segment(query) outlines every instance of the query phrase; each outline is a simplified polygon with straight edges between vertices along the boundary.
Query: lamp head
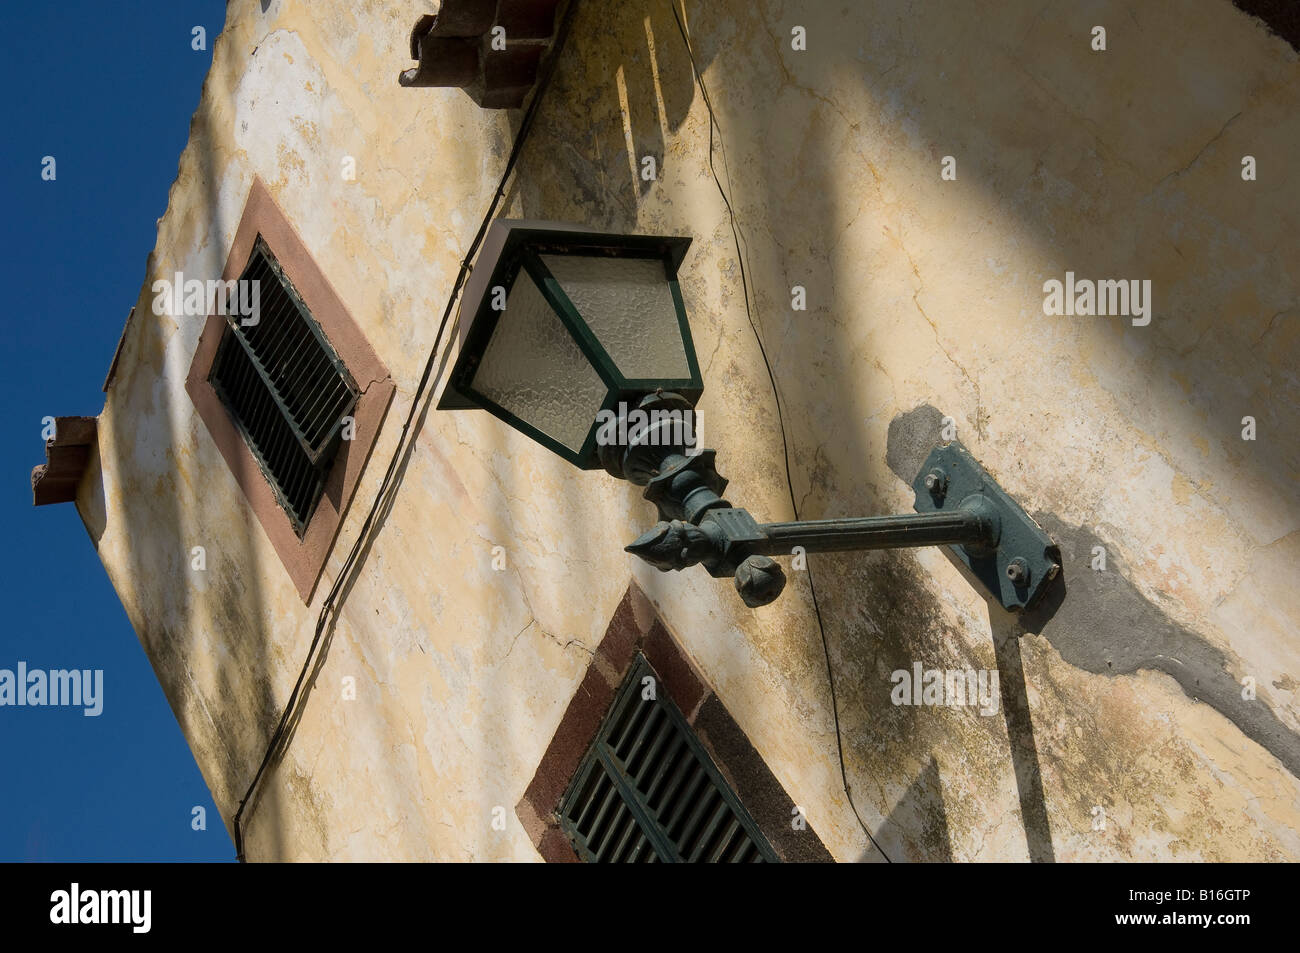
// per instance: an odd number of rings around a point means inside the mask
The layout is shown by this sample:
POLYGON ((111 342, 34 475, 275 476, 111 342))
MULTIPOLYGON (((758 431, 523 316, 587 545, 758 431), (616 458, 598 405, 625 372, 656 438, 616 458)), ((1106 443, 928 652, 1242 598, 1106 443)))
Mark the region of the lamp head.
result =
POLYGON ((462 345, 437 408, 444 410, 475 408, 487 410, 583 470, 607 465, 610 455, 601 451, 601 421, 627 414, 650 395, 670 391, 692 406, 702 393, 702 381, 676 273, 690 243, 690 238, 609 233, 555 223, 500 219, 490 226, 461 306, 462 345))

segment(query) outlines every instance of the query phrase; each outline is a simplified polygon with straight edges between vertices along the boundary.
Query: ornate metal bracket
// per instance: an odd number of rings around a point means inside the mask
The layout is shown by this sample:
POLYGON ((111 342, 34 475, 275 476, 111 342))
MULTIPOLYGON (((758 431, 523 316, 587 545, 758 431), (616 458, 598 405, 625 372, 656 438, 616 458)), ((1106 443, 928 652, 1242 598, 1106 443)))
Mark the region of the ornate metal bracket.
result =
MULTIPOLYGON (((602 452, 602 461, 612 474, 646 487, 644 497, 656 505, 661 520, 625 549, 665 572, 702 564, 713 577, 732 577, 744 603, 754 608, 774 601, 784 589, 785 575, 772 556, 790 554, 798 546, 808 553, 946 545, 1007 610, 1032 607, 1059 572, 1059 551, 1037 523, 1015 503, 961 445, 955 443, 934 449, 915 482, 917 514, 759 524, 745 509, 733 507, 721 496, 728 482, 716 472, 714 450, 692 454, 672 439, 671 416, 646 414, 651 422, 630 430, 628 443, 602 452)), ((686 402, 674 394, 655 394, 641 402, 643 412, 681 410, 686 402)))

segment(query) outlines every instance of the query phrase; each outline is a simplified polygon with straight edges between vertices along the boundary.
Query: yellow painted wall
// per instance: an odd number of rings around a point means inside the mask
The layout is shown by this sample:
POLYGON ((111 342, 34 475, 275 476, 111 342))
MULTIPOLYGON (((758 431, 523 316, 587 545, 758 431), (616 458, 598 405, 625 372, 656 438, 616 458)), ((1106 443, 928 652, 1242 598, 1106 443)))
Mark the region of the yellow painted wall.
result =
MULTIPOLYGON (((1030 631, 981 595, 939 550, 811 557, 837 684, 848 775, 858 810, 892 859, 1300 859, 1298 404, 1300 62, 1292 49, 1226 2, 947 3, 687 1, 686 17, 717 117, 717 163, 745 236, 755 319, 780 391, 800 518, 911 511, 907 446, 937 440, 940 417, 1063 546, 1067 594, 1056 616, 1030 631), (1042 283, 1069 270, 1084 278, 1151 278, 1155 316, 1146 328, 1117 317, 1044 317, 1042 283), (890 672, 913 665, 1000 669, 1004 711, 892 706, 890 672), (1259 181, 1240 180, 1243 155, 1257 156, 1259 181), (1090 49, 1092 25, 1108 27, 1107 51, 1090 49), (793 285, 807 289, 807 311, 790 309, 793 285), (1244 415, 1257 418, 1258 440, 1241 440, 1244 415), (807 51, 791 50, 793 27, 806 28, 807 51), (1090 568, 1096 545, 1107 550, 1107 572, 1090 568), (939 176, 946 155, 957 159, 955 182, 939 176)), ((459 90, 398 88, 416 11, 406 3, 233 0, 99 426, 100 447, 77 504, 228 824, 304 660, 322 597, 339 571, 394 446, 456 272, 503 166, 520 114, 480 110, 459 90), (203 322, 151 314, 154 278, 220 274, 253 177, 261 176, 397 381, 395 402, 311 607, 303 605, 191 404, 183 384, 203 322), (191 571, 189 552, 206 548, 207 571, 191 571), (344 156, 356 158, 356 181, 342 179, 344 156)), ((754 611, 701 569, 663 576, 621 551, 655 516, 633 487, 570 467, 487 414, 430 412, 387 518, 346 601, 292 747, 248 822, 249 859, 538 859, 513 811, 631 578, 638 582, 830 850, 841 861, 876 858, 841 786, 822 644, 802 572, 775 605, 754 611), (506 807, 507 830, 491 829, 492 807, 506 807), (506 571, 490 568, 495 545, 506 548, 506 571), (343 677, 356 678, 358 698, 342 700, 343 677)), ((681 280, 706 383, 702 425, 735 501, 766 521, 793 517, 773 394, 744 305, 736 245, 709 167, 710 122, 668 3, 583 0, 504 214, 693 237, 681 280), (642 155, 657 157, 658 181, 639 178, 642 155)))

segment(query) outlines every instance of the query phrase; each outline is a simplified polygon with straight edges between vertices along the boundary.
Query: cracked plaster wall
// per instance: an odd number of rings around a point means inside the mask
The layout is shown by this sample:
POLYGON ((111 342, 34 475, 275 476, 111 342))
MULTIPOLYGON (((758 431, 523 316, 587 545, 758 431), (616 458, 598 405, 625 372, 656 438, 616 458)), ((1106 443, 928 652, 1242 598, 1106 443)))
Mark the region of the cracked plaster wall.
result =
MULTIPOLYGON (((1296 681, 1300 668, 1296 328, 1300 217, 1293 172, 1300 133, 1300 66, 1293 50, 1226 2, 922 4, 728 1, 685 6, 725 148, 725 180, 746 238, 755 314, 781 392, 800 518, 910 510, 903 444, 937 441, 936 419, 951 414, 964 444, 1064 543, 1067 596, 1053 618, 1017 620, 986 602, 941 550, 812 557, 840 699, 847 770, 858 810, 892 859, 1300 859, 1296 681), (1155 319, 1143 329, 1116 318, 1043 318, 1041 283, 1064 273, 1154 281, 1155 319), (889 672, 914 664, 999 669, 1003 712, 891 706, 889 672), (1258 707, 1243 708, 1230 695, 1243 676, 1256 678, 1258 707), (1108 548, 1111 582, 1089 576, 1092 544, 1108 548), (1260 181, 1240 181, 1240 156, 1258 156, 1260 181), (1108 52, 1088 49, 1092 24, 1108 25, 1108 52), (790 310, 790 286, 807 288, 808 311, 790 310), (1244 414, 1258 418, 1259 440, 1239 439, 1244 414), (807 28, 808 52, 789 49, 792 26, 807 28), (939 180, 942 156, 957 157, 957 181, 939 180), (1198 698, 1202 675, 1219 694, 1198 698)), ((99 453, 78 499, 84 519, 228 824, 297 675, 317 616, 392 452, 461 257, 497 182, 519 115, 478 110, 461 91, 399 89, 413 10, 403 3, 232 1, 101 420, 99 453), (398 393, 312 604, 304 607, 190 403, 183 385, 202 319, 152 316, 150 282, 178 270, 202 279, 219 275, 254 175, 261 176, 397 381, 398 393), (207 548, 207 572, 189 569, 195 545, 207 548), (341 178, 343 156, 356 157, 356 181, 341 178)), ((349 592, 294 742, 248 822, 250 859, 537 859, 514 811, 629 581, 635 579, 837 859, 877 859, 841 787, 822 647, 801 572, 774 606, 747 611, 728 584, 698 571, 662 576, 621 551, 654 516, 630 486, 570 467, 484 413, 429 413, 387 519, 349 592), (343 677, 356 678, 357 700, 342 700, 343 677), (491 829, 493 807, 505 807, 507 830, 491 829)), ((508 201, 507 214, 693 236, 681 279, 706 380, 702 425, 736 501, 764 520, 792 517, 773 396, 745 310, 733 237, 708 166, 709 122, 668 5, 584 1, 508 201), (635 175, 642 155, 657 157, 657 181, 635 175)))

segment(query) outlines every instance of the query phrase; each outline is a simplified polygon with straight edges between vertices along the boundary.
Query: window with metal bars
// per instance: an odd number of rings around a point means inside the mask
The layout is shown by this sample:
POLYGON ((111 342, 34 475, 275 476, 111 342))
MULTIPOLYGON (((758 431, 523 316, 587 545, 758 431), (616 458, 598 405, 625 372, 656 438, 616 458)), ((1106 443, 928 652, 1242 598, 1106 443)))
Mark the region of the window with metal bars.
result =
POLYGON ((258 281, 260 309, 257 322, 244 326, 238 314, 229 317, 208 379, 247 441, 299 537, 303 535, 317 505, 336 456, 346 417, 354 410, 359 393, 356 384, 263 239, 259 236, 239 281, 258 281))
POLYGON ((717 768, 643 655, 639 654, 559 805, 559 824, 582 860, 589 862, 777 862, 779 858, 717 768), (646 678, 654 679, 654 697, 646 699, 646 678))

